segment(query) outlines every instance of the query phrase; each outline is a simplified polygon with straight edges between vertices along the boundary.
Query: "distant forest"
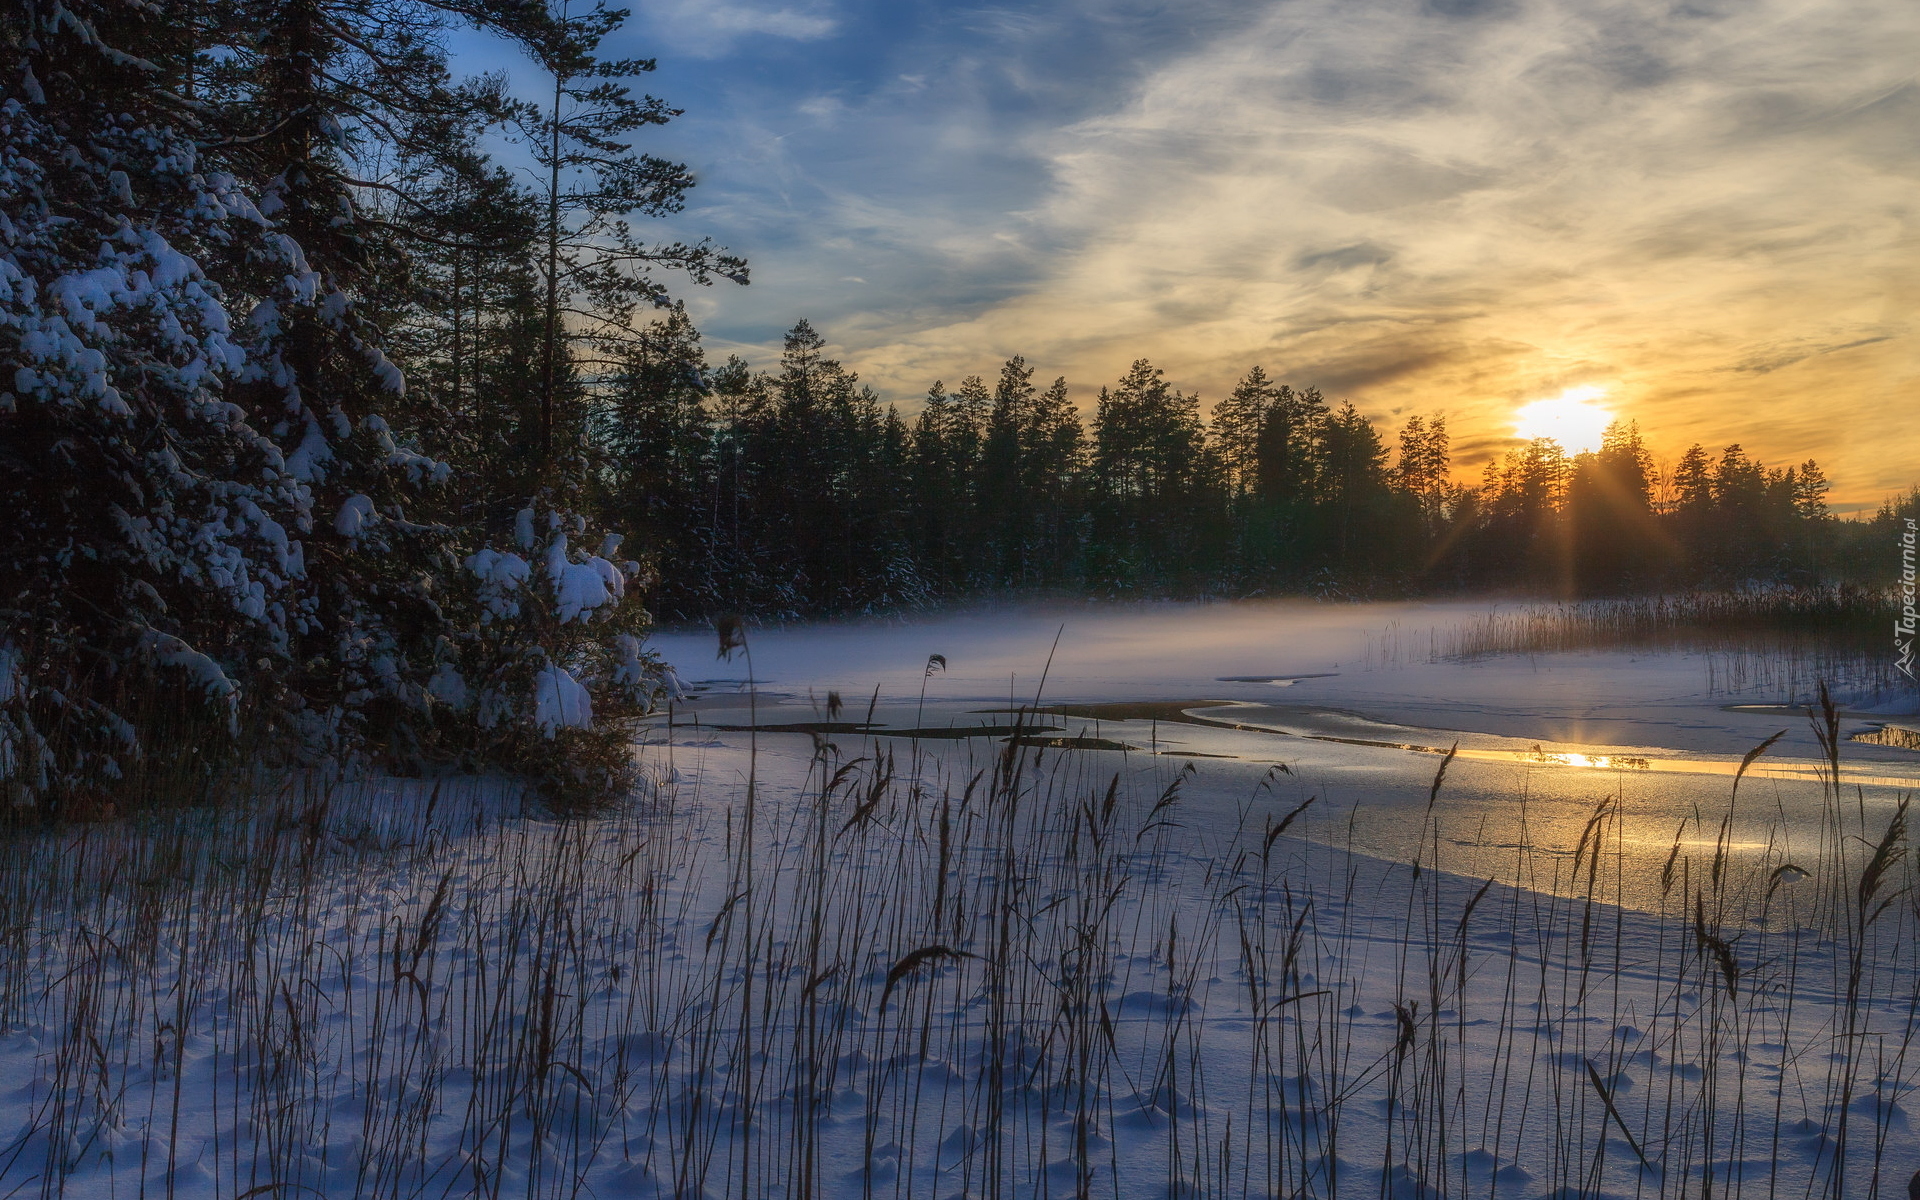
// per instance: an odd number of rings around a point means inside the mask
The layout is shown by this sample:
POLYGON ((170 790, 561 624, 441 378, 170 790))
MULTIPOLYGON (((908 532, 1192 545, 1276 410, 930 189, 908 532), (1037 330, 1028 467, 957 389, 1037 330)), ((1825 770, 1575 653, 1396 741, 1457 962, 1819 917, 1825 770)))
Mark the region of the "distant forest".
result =
POLYGON ((1634 423, 1615 424, 1597 452, 1572 455, 1543 438, 1488 463, 1477 487, 1452 483, 1445 416, 1410 416, 1398 430, 1380 430, 1353 406, 1274 380, 1256 365, 1204 417, 1200 397, 1176 391, 1146 359, 1100 390, 1089 421, 1076 412, 1063 378, 1044 383, 1021 357, 1006 361, 997 377, 933 383, 919 412, 902 415, 823 351, 823 339, 803 320, 788 333, 778 365, 758 373, 736 357, 709 369, 692 323, 678 309, 655 321, 589 403, 590 493, 603 523, 639 537, 657 570, 650 593, 656 616, 683 621, 731 611, 787 616, 910 607, 983 592, 1046 591, 1097 596, 1369 596, 1499 589, 1570 598, 1683 587, 1870 583, 1892 566, 1888 528, 1916 499, 1891 500, 1871 522, 1838 521, 1827 509, 1828 480, 1815 460, 1769 468, 1733 443, 1714 453, 1696 444, 1662 471, 1634 423))

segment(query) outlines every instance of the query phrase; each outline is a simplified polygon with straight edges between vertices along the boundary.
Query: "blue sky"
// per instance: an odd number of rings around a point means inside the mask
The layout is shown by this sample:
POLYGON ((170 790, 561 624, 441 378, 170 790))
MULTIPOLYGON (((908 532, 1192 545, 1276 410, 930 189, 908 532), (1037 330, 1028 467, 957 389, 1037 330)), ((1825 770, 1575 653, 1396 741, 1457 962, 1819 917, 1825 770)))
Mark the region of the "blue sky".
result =
MULTIPOLYGON (((760 6, 676 0, 640 6, 620 48, 658 55, 662 66, 647 85, 688 112, 652 144, 694 166, 701 179, 681 228, 713 235, 752 254, 756 275, 750 293, 690 295, 715 343, 770 344, 801 314, 826 331, 858 338, 938 326, 1017 296, 1042 281, 1050 261, 1077 241, 1076 232, 1041 220, 1054 180, 1045 141, 1062 128, 1096 117, 1140 85, 1155 65, 1246 19, 1245 6, 1196 4, 1176 12, 1159 5, 1035 4, 987 7, 905 2, 760 6)), ((984 370, 998 351, 984 346, 976 360, 984 370)))
MULTIPOLYGON (((908 405, 934 379, 989 372, 1013 352, 1074 383, 1081 403, 1142 355, 1210 404, 1252 363, 1298 386, 1318 386, 1392 427, 1411 412, 1447 412, 1466 468, 1511 444, 1515 408, 1573 387, 1599 388, 1611 410, 1642 421, 1667 457, 1697 438, 1716 448, 1736 438, 1771 464, 1817 456, 1860 505, 1920 477, 1920 366, 1910 316, 1919 278, 1920 4, 1902 0, 1293 0, 1281 2, 947 4, 842 0, 642 0, 609 51, 660 58, 648 87, 687 111, 645 146, 691 164, 701 181, 673 232, 710 235, 752 259, 754 284, 685 293, 712 350, 767 363, 781 331, 803 315, 886 397, 908 405)), ((458 60, 478 70, 499 60, 468 38, 458 60)))

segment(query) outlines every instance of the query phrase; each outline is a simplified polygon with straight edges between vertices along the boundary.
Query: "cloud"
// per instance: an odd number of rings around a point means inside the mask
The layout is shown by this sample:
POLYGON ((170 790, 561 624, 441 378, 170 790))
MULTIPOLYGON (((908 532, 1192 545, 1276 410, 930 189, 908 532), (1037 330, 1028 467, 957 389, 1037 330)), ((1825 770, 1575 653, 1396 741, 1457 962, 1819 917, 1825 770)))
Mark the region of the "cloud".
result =
POLYGON ((1910 315, 1920 289, 1918 217, 1920 6, 1898 0, 1299 0, 1158 7, 1034 2, 930 16, 913 37, 888 43, 850 16, 839 34, 871 64, 833 76, 760 81, 730 132, 735 160, 699 215, 756 258, 752 293, 712 297, 712 322, 736 340, 768 342, 793 316, 808 314, 883 393, 903 399, 1016 352, 1089 394, 1140 355, 1164 366, 1175 383, 1216 400, 1248 365, 1355 402, 1372 416, 1447 411, 1466 466, 1508 442, 1516 404, 1578 385, 1599 385, 1670 454, 1692 441, 1739 441, 1771 462, 1817 456, 1847 492, 1874 497, 1917 476, 1920 358, 1910 315))
POLYGON ((1732 367, 1733 371, 1767 374, 1801 362, 1817 355, 1829 354, 1888 341, 1895 335, 1880 335, 1860 338, 1834 345, 1808 344, 1802 339, 1776 346, 1765 352, 1752 355, 1732 367))
POLYGON ((808 6, 775 8, 720 0, 647 0, 641 6, 641 19, 671 52, 709 59, 732 52, 742 38, 760 36, 804 42, 816 41, 833 35, 839 27, 839 21, 808 6))
POLYGON ((1507 427, 1516 401, 1580 383, 1606 383, 1628 413, 1668 442, 1738 439, 1771 458, 1805 457, 1808 424, 1798 410, 1818 392, 1817 452, 1847 484, 1884 489, 1920 474, 1920 462, 1892 460, 1888 445, 1920 446, 1920 415, 1903 399, 1920 369, 1905 308, 1916 256, 1912 182, 1920 151, 1894 134, 1916 103, 1911 64, 1920 52, 1920 25, 1908 3, 1853 3, 1844 22, 1831 5, 1763 0, 1709 17, 1632 0, 1426 5, 1328 0, 1274 7, 1242 30, 1151 71, 1124 102, 1040 138, 1053 184, 1033 218, 1056 253, 1033 288, 953 321, 861 347, 857 357, 888 383, 946 352, 957 358, 1018 351, 1093 384, 1144 354, 1215 398, 1254 360, 1291 381, 1351 395, 1367 412, 1447 410, 1470 442, 1507 427), (1860 444, 1848 426, 1873 424, 1894 442, 1860 444))

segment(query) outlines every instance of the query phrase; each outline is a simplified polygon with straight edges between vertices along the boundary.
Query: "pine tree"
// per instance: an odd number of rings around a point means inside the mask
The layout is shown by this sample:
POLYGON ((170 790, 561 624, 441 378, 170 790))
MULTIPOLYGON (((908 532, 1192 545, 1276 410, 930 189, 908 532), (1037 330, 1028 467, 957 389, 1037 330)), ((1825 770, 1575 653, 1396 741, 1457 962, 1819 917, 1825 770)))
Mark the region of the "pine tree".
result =
POLYGON ((1563 521, 1566 492, 1573 468, 1557 441, 1544 438, 1531 440, 1524 449, 1509 450, 1498 460, 1489 462, 1477 502, 1481 515, 1477 539, 1482 570, 1492 577, 1549 586, 1558 590, 1571 587, 1563 521))
POLYGON ((646 326, 623 348, 619 369, 607 389, 591 430, 598 468, 592 477, 593 507, 607 527, 628 530, 638 543, 644 560, 659 565, 651 596, 661 613, 681 620, 720 611, 725 564, 719 559, 710 499, 715 483, 716 423, 706 404, 708 386, 700 335, 678 303, 646 326))
POLYGON ((1144 359, 1136 360, 1114 388, 1101 390, 1093 423, 1090 474, 1098 505, 1093 536, 1104 574, 1117 585, 1157 584, 1191 571, 1200 539, 1218 531, 1209 527, 1215 461, 1206 445, 1197 396, 1183 394, 1166 383, 1162 371, 1144 359))
POLYGON ((1029 547, 1023 556, 1020 576, 1013 581, 1026 587, 1049 582, 1069 584, 1080 579, 1085 539, 1085 488, 1086 434, 1064 378, 1059 377, 1035 396, 1020 455, 1020 492, 1031 518, 1029 547))
POLYGON ((1061 506, 1068 502, 1084 469, 1086 434, 1078 413, 1070 399, 1065 377, 1058 377, 1047 389, 1036 396, 1029 435, 1023 450, 1022 471, 1024 489, 1041 505, 1061 506))
POLYGON ((1764 467, 1750 458, 1738 443, 1727 446, 1715 467, 1712 479, 1712 495, 1715 506, 1724 512, 1751 514, 1764 503, 1765 483, 1764 467))
POLYGON ((701 285, 718 276, 746 283, 746 262, 705 242, 648 245, 636 236, 630 218, 663 216, 680 210, 693 180, 684 165, 635 151, 627 136, 648 126, 661 125, 682 114, 657 97, 635 96, 624 80, 654 71, 655 59, 599 59, 599 45, 626 20, 627 12, 580 0, 553 0, 544 19, 521 30, 521 40, 546 77, 542 102, 514 106, 513 123, 540 171, 539 268, 544 288, 540 394, 542 459, 553 469, 567 423, 569 346, 579 345, 597 366, 628 339, 633 313, 642 304, 665 305, 666 289, 653 271, 676 268, 701 285))
POLYGON ((1697 442, 1686 450, 1676 465, 1673 477, 1675 511, 1685 513, 1700 513, 1711 508, 1713 501, 1711 459, 1697 442))
POLYGON ((455 106, 413 114, 408 146, 361 170, 389 167, 357 193, 363 220, 384 230, 394 252, 376 258, 377 283, 360 288, 363 309, 384 330, 391 355, 406 366, 412 395, 395 428, 427 451, 456 467, 450 502, 457 511, 487 511, 496 525, 538 488, 538 418, 539 294, 530 253, 538 223, 538 208, 513 173, 487 160, 479 137, 505 112, 504 77, 496 75, 461 86, 455 106))
MULTIPOLYGON (((966 376, 952 394, 944 411, 947 423, 944 438, 955 477, 961 481, 962 503, 969 519, 977 508, 981 466, 993 408, 993 396, 981 376, 966 376)), ((967 528, 978 529, 970 519, 967 528)))
POLYGON ((957 585, 963 572, 962 557, 957 530, 963 519, 960 510, 964 484, 954 476, 947 441, 949 397, 943 382, 937 379, 929 388, 910 434, 909 467, 912 475, 911 496, 915 543, 926 568, 944 591, 957 585))
POLYGON ((1637 424, 1617 421, 1606 428, 1600 450, 1575 457, 1566 490, 1566 537, 1570 540, 1571 590, 1584 595, 1616 593, 1634 585, 1654 581, 1668 565, 1659 550, 1663 542, 1652 512, 1652 460, 1641 439, 1637 424))
POLYGON ((1386 491, 1386 450, 1372 424, 1348 401, 1325 421, 1320 436, 1326 502, 1333 522, 1335 558, 1342 563, 1376 557, 1380 548, 1382 501, 1386 491))
POLYGON ((1623 499, 1637 509, 1651 509, 1655 469, 1651 453, 1644 444, 1637 421, 1616 421, 1604 431, 1599 456, 1623 499))
POLYGON ((233 328, 229 294, 200 264, 241 255, 299 268, 253 200, 230 176, 211 170, 161 90, 189 48, 181 29, 154 11, 115 4, 28 2, 7 9, 6 100, 0 104, 0 317, 6 367, 0 393, 0 488, 9 518, 0 529, 0 598, 8 629, 0 641, 0 774, 11 801, 57 811, 82 808, 186 746, 154 735, 182 709, 207 721, 206 735, 173 729, 188 744, 205 735, 209 751, 272 691, 266 664, 290 665, 314 607, 305 540, 318 515, 312 493, 253 414, 224 397, 251 373, 249 327, 233 328))
POLYGON ((1276 391, 1260 428, 1256 449, 1256 490, 1262 498, 1281 505, 1302 505, 1315 500, 1320 480, 1320 465, 1317 457, 1328 410, 1320 392, 1312 388, 1298 393, 1284 384, 1276 391))
POLYGON ((1269 411, 1280 393, 1257 364, 1244 375, 1230 394, 1214 406, 1210 431, 1219 450, 1228 487, 1235 499, 1256 490, 1259 477, 1260 438, 1269 411))
POLYGON ((1036 391, 1032 383, 1033 372, 1018 355, 1004 364, 992 395, 981 446, 975 507, 992 586, 1003 586, 1024 573, 1024 563, 1033 512, 1022 471, 1022 446, 1030 440, 1036 391))
POLYGON ((812 612, 856 611, 925 600, 917 573, 901 560, 905 543, 896 485, 878 476, 897 470, 888 456, 907 453, 905 445, 889 446, 903 431, 892 430, 876 395, 838 361, 825 357, 825 340, 803 319, 787 335, 779 370, 766 379, 768 407, 746 419, 743 458, 759 492, 755 503, 764 537, 784 556, 796 598, 812 612))
POLYGON ((1792 497, 1794 511, 1800 519, 1810 522, 1819 522, 1829 519, 1830 513, 1826 497, 1831 487, 1827 477, 1814 459, 1809 458, 1800 465, 1792 497))
POLYGON ((1102 391, 1094 424, 1094 471, 1109 495, 1150 500, 1167 497, 1194 480, 1200 465, 1203 434, 1196 397, 1186 396, 1167 385, 1162 371, 1143 359, 1135 361, 1114 389, 1102 391))
POLYGON ((1436 528, 1444 514, 1447 478, 1450 462, 1449 439, 1444 415, 1436 415, 1429 420, 1418 415, 1409 417, 1400 435, 1398 459, 1394 473, 1396 485, 1416 500, 1422 518, 1429 530, 1436 528))
MULTIPOLYGON (((573 732, 594 724, 589 681, 598 688, 602 718, 644 699, 653 674, 637 647, 643 612, 619 602, 641 565, 612 558, 618 538, 596 538, 598 553, 573 546, 588 530, 566 503, 487 496, 479 529, 446 520, 450 467, 408 449, 404 434, 431 421, 431 405, 408 395, 404 375, 382 350, 383 333, 374 318, 389 287, 407 276, 403 249, 434 235, 359 205, 361 192, 394 195, 394 186, 358 173, 358 163, 416 122, 429 131, 450 114, 494 113, 495 95, 451 90, 433 33, 442 17, 427 5, 395 9, 355 34, 368 15, 356 0, 260 0, 244 12, 224 76, 227 121, 237 129, 264 128, 237 137, 250 168, 263 182, 266 208, 298 250, 304 275, 270 270, 254 277, 254 357, 263 364, 247 404, 286 412, 272 432, 290 446, 289 471, 312 488, 333 528, 309 543, 308 566, 322 581, 296 653, 305 726, 374 737, 401 756, 456 753, 573 770, 596 762, 617 774, 625 762, 602 738, 593 752, 573 732)), ((552 29, 533 13, 511 9, 495 28, 537 43, 552 29)))

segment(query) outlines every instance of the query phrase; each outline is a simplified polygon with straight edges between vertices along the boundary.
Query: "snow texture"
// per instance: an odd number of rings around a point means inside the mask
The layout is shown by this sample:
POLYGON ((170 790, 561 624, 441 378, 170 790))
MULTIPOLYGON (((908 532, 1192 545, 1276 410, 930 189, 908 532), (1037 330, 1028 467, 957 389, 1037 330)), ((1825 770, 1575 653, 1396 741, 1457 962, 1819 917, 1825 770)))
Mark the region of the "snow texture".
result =
POLYGON ((358 537, 363 527, 374 518, 374 507, 372 499, 364 495, 357 494, 347 498, 342 504, 335 518, 334 525, 335 532, 341 536, 351 539, 358 537))
POLYGON ((470 692, 463 677, 453 664, 443 662, 436 670, 428 684, 429 693, 443 703, 457 710, 464 710, 470 702, 470 692))
POLYGON ((536 675, 534 722, 546 736, 551 737, 560 728, 590 728, 592 724, 591 698, 586 689, 561 667, 549 664, 536 675))
POLYGON ((465 565, 479 582, 479 598, 485 620, 503 620, 517 617, 521 610, 518 596, 532 569, 525 559, 510 553, 483 548, 465 559, 465 565))

